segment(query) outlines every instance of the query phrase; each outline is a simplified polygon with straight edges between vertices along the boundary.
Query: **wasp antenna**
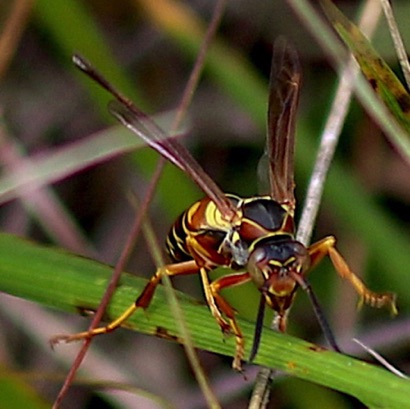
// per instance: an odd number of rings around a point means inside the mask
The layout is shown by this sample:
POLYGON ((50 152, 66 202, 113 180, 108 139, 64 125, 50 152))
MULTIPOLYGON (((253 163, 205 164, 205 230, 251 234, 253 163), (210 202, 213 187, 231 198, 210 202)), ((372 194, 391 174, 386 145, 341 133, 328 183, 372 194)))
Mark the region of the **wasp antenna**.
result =
POLYGON ((260 300, 257 317, 254 336, 253 341, 252 347, 249 359, 249 363, 253 361, 258 351, 259 346, 262 332, 264 318, 266 302, 265 301, 265 297, 263 294, 260 298, 260 300))
POLYGON ((337 352, 342 352, 337 343, 330 326, 325 316, 318 300, 312 288, 307 281, 305 289, 312 303, 314 312, 321 328, 325 338, 332 349, 337 352))
POLYGON ((337 343, 330 326, 323 312, 323 310, 308 280, 304 277, 298 274, 293 274, 294 279, 300 286, 308 295, 312 304, 314 312, 322 331, 325 338, 332 349, 337 352, 342 352, 337 343))

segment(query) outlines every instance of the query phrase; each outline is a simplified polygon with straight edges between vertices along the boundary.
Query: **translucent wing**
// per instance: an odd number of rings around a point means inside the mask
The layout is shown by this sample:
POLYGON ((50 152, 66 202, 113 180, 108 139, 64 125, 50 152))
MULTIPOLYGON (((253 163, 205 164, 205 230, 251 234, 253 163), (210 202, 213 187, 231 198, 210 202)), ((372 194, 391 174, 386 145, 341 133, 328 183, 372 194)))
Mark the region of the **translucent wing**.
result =
POLYGON ((111 113, 122 123, 129 129, 165 158, 189 175, 192 179, 216 205, 220 211, 227 219, 231 219, 235 216, 236 212, 231 203, 222 191, 206 173, 185 147, 164 131, 147 115, 137 107, 134 103, 124 96, 118 91, 82 57, 75 55, 72 60, 78 68, 99 84, 114 96, 115 100, 110 103, 109 108, 111 113))
POLYGON ((275 43, 270 76, 267 137, 266 152, 268 160, 270 193, 273 199, 280 203, 287 204, 292 213, 295 207, 294 188, 294 154, 295 132, 295 116, 298 104, 301 79, 301 71, 296 51, 281 37, 275 43))

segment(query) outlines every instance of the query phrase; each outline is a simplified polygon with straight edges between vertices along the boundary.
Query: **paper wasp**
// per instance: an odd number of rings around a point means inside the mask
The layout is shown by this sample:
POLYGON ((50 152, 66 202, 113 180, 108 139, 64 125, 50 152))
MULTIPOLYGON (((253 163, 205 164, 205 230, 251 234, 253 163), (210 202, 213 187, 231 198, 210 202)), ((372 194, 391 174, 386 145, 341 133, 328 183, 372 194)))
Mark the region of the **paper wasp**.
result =
POLYGON ((74 64, 114 96, 115 100, 110 103, 109 109, 118 120, 164 157, 188 174, 207 196, 195 203, 180 216, 171 228, 166 243, 168 252, 174 262, 159 269, 152 277, 138 298, 119 318, 103 327, 69 336, 59 336, 55 340, 68 342, 112 331, 123 324, 138 308, 148 308, 163 274, 173 277, 177 275, 200 274, 207 303, 223 333, 235 335, 236 343, 233 367, 240 370, 244 354, 244 340, 233 309, 220 293, 222 289, 251 281, 262 294, 251 358, 257 353, 265 303, 276 312, 276 328, 282 332, 286 331, 287 315, 299 286, 308 290, 315 307, 315 300, 305 276, 321 261, 324 256, 328 255, 340 276, 350 282, 364 303, 377 307, 387 306, 396 314, 395 295, 390 293, 373 293, 351 270, 335 246, 335 237, 329 236, 308 247, 295 240, 294 212, 295 208, 293 163, 294 159, 295 117, 300 93, 301 73, 298 58, 294 49, 284 41, 276 42, 272 63, 269 90, 267 148, 270 195, 245 198, 230 194, 225 194, 204 171, 185 148, 161 129, 144 113, 118 91, 81 57, 74 56, 74 64), (217 267, 226 267, 235 270, 211 282, 207 274, 217 267))

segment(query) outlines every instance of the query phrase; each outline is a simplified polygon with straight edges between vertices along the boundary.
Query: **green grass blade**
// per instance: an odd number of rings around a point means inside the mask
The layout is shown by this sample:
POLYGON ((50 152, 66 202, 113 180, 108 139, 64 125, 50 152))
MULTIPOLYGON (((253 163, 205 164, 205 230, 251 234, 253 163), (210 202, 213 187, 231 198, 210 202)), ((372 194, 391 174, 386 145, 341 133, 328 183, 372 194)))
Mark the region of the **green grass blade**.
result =
MULTIPOLYGON (((88 259, 78 257, 57 249, 44 247, 10 235, 0 234, 0 290, 16 296, 35 301, 47 306, 76 313, 84 309, 96 309, 111 273, 110 267, 88 259)), ((382 408, 410 408, 410 383, 393 375, 387 371, 343 355, 321 349, 301 340, 265 329, 259 353, 255 363, 282 370, 296 377, 341 391, 356 397, 367 405, 382 408)), ((221 333, 207 307, 181 293, 177 293, 196 347, 217 353, 232 356, 234 345, 232 337, 223 342, 221 333)), ((181 342, 175 322, 166 303, 164 291, 160 286, 147 315, 137 311, 126 326, 132 329, 171 340, 181 342)), ((147 281, 125 273, 107 312, 109 318, 117 317, 135 298, 147 281)), ((248 354, 253 332, 253 324, 247 321, 238 320, 246 338, 248 354)))

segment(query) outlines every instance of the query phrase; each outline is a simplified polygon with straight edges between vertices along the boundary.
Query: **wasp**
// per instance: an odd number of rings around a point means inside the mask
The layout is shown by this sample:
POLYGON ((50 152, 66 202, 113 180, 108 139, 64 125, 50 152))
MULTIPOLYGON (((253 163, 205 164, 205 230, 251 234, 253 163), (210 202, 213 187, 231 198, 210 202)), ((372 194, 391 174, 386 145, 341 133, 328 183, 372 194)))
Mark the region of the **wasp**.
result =
MULTIPOLYGON (((241 371, 241 364, 244 359, 244 338, 236 319, 234 310, 220 293, 225 288, 252 282, 261 293, 261 298, 251 358, 256 355, 260 336, 265 305, 274 310, 276 327, 279 331, 286 332, 288 314, 298 288, 310 290, 306 276, 325 256, 329 256, 337 273, 351 284, 358 294, 362 303, 379 308, 385 306, 397 313, 395 295, 391 293, 376 293, 370 290, 350 268, 335 246, 336 241, 333 236, 328 236, 308 247, 295 239, 294 155, 295 121, 301 83, 301 70, 296 50, 284 40, 275 43, 270 74, 266 150, 268 160, 269 194, 245 198, 223 192, 198 164, 185 147, 155 124, 152 119, 118 91, 82 57, 74 56, 73 60, 77 67, 109 92, 115 98, 109 105, 110 112, 124 125, 164 157, 185 172, 205 193, 206 197, 196 202, 181 215, 171 228, 165 244, 173 262, 157 270, 134 303, 116 320, 103 327, 72 335, 57 337, 57 341, 69 342, 113 331, 120 326, 138 309, 148 308, 163 275, 171 277, 199 273, 209 309, 224 334, 233 334, 236 341, 233 368, 241 371), (213 281, 209 277, 209 272, 218 267, 230 269, 228 273, 213 281)), ((316 302, 313 293, 309 292, 315 308, 316 302)))

